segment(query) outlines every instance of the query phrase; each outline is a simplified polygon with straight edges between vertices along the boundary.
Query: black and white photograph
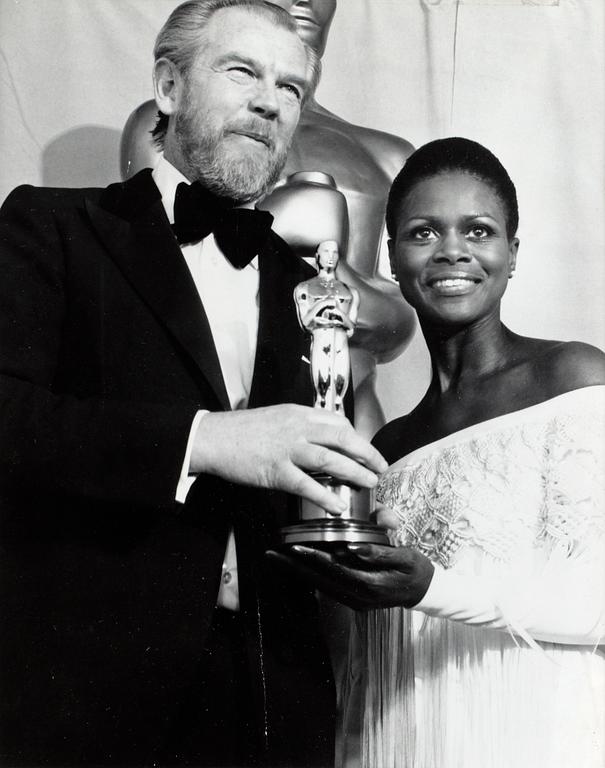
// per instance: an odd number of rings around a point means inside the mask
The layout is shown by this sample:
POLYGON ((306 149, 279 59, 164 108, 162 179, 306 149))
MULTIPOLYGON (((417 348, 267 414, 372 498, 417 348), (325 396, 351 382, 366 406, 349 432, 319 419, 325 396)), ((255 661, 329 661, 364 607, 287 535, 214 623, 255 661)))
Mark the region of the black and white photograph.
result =
POLYGON ((0 767, 13 768, 604 768, 605 756, 605 3, 600 0, 0 0, 0 670, 0 767))

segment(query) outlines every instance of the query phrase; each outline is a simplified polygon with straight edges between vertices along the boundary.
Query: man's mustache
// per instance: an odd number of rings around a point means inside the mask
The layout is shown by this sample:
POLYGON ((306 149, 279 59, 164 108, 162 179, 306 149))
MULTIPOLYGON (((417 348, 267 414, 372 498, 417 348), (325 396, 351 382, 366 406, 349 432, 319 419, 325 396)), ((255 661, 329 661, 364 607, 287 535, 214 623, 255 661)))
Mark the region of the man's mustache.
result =
POLYGON ((246 121, 248 122, 229 125, 224 128, 224 135, 231 133, 247 136, 266 145, 271 150, 275 150, 275 140, 273 136, 273 132, 270 127, 265 124, 254 121, 246 121))

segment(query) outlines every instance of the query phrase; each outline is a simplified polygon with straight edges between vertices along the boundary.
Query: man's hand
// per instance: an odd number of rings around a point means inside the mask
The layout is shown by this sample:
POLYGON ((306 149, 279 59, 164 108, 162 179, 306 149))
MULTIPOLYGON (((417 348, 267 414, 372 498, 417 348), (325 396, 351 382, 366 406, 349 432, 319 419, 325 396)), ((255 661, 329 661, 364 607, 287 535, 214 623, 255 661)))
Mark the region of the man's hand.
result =
POLYGON ((344 482, 358 487, 371 488, 376 484, 378 473, 385 471, 387 464, 379 453, 364 439, 358 435, 345 417, 331 412, 309 407, 288 404, 231 412, 213 412, 205 414, 196 433, 190 467, 191 473, 209 473, 237 483, 257 487, 283 490, 307 499, 330 512, 341 513, 345 508, 336 496, 313 479, 308 472, 327 473, 344 482))
POLYGON ((366 610, 399 606, 410 608, 420 602, 426 593, 432 579, 434 568, 430 560, 420 553, 408 547, 397 548, 367 544, 348 544, 338 551, 327 552, 296 545, 286 552, 269 552, 268 557, 294 570, 310 582, 315 588, 351 608, 358 610, 366 610))

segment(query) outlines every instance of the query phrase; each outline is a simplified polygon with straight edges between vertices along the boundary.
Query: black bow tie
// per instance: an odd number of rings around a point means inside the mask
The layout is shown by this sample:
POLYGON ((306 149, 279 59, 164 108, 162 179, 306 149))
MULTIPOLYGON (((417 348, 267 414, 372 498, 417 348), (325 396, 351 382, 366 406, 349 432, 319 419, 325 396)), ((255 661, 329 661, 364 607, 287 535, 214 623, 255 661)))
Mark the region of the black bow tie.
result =
POLYGON ((198 182, 187 184, 182 182, 177 185, 174 206, 174 219, 173 230, 180 245, 197 242, 213 233, 220 249, 236 269, 242 269, 255 257, 268 238, 273 218, 270 213, 255 209, 233 208, 233 202, 227 199, 218 197, 206 189, 198 182))

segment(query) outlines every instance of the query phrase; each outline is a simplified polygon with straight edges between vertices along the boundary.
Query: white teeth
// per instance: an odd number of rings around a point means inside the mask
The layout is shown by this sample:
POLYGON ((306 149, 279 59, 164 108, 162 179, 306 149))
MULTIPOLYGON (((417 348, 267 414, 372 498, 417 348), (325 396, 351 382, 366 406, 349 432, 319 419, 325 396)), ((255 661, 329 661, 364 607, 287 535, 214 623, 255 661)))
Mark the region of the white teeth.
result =
POLYGON ((465 286, 474 281, 464 278, 452 278, 450 279, 443 279, 435 281, 432 285, 439 287, 460 287, 465 286))

